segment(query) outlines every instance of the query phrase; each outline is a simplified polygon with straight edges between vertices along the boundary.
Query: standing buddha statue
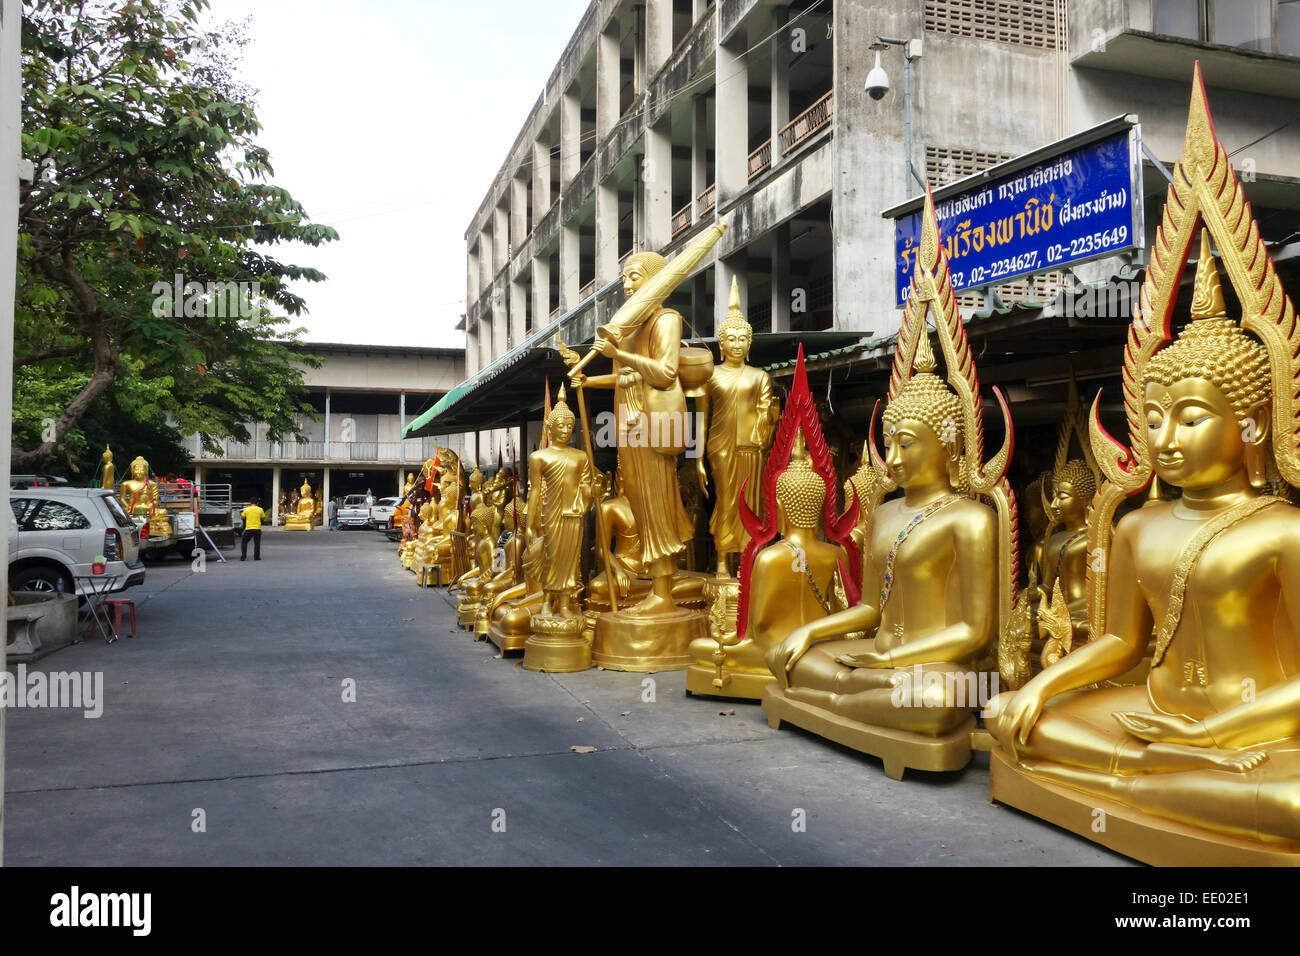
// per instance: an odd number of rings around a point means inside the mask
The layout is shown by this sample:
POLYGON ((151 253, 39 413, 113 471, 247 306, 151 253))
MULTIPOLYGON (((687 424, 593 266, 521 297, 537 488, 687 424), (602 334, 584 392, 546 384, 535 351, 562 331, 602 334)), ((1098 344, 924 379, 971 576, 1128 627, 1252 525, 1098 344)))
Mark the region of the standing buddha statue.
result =
MULTIPOLYGON (((1011 421, 998 391, 1006 428, 1003 446, 988 465, 981 465, 983 441, 977 376, 949 275, 946 252, 940 244, 932 199, 926 194, 921 241, 894 360, 884 424, 886 457, 878 459, 873 441, 869 449, 884 490, 901 487, 904 495, 880 505, 871 516, 862 569, 862 603, 796 628, 766 655, 776 682, 764 689, 763 706, 773 727, 784 720, 883 759, 886 774, 898 779, 908 767, 934 771, 959 769, 969 761, 974 709, 988 676, 978 673, 1009 613, 1014 595, 1014 509, 1003 477, 1011 445, 1011 421), (935 374, 936 361, 928 342, 927 315, 933 310, 951 387, 935 374), (994 509, 974 498, 978 493, 993 501, 994 509)), ((792 600, 788 592, 768 600, 792 600)))
MULTIPOLYGON (((747 538, 736 502, 743 489, 748 506, 757 513, 761 491, 764 454, 771 442, 778 409, 773 399, 770 375, 746 364, 754 332, 740 310, 738 280, 733 276, 728 313, 716 332, 723 361, 714 367, 697 404, 701 432, 696 439, 704 444, 715 487, 715 503, 709 527, 717 555, 717 578, 731 577, 729 559, 744 550, 747 538)), ((695 460, 701 489, 707 489, 708 480, 703 456, 695 460)))
POLYGON ((1089 641, 1013 693, 998 697, 998 716, 988 724, 999 745, 991 759, 990 796, 1150 863, 1169 865, 1300 864, 1300 624, 1293 598, 1300 590, 1300 509, 1266 492, 1274 475, 1300 487, 1300 360, 1294 307, 1284 291, 1223 145, 1215 135, 1197 66, 1182 157, 1176 166, 1124 355, 1123 377, 1130 443, 1127 447, 1102 430, 1095 405, 1090 431, 1105 479, 1089 522, 1089 544, 1103 559, 1089 563, 1089 641), (1179 283, 1199 222, 1204 222, 1189 323, 1169 345, 1179 283), (1145 490, 1153 479, 1182 490, 1178 500, 1153 500, 1110 526, 1119 502, 1145 490), (1138 686, 1092 686, 1129 671, 1145 654, 1153 627, 1156 634, 1148 678, 1138 686), (1241 323, 1229 316, 1208 237, 1213 236, 1242 308, 1241 323), (1096 832, 1097 810, 1124 824, 1096 832))
POLYGON ((111 449, 107 444, 101 457, 102 461, 102 465, 101 488, 112 490, 115 486, 115 471, 111 449))

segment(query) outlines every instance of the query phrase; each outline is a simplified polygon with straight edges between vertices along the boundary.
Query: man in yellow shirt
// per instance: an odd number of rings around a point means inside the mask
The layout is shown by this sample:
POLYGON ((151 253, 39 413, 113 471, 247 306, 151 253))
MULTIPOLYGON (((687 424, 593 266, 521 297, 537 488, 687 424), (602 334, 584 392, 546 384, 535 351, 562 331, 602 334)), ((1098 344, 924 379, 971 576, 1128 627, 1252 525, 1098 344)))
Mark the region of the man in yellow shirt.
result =
POLYGON ((265 512, 260 506, 260 499, 252 496, 248 506, 243 509, 241 513, 244 525, 241 543, 241 561, 246 560, 249 540, 252 539, 254 543, 254 560, 260 560, 261 525, 267 516, 265 512))

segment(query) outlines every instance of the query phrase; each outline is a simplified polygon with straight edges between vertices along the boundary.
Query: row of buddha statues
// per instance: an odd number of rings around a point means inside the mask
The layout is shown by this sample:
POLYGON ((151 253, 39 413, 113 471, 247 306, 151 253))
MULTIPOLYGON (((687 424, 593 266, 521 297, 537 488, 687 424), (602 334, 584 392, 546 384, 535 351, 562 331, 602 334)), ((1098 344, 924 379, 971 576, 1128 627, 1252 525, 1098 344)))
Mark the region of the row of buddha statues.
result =
POLYGON ((760 700, 771 726, 789 723, 882 760, 885 773, 960 770, 987 750, 991 797, 1150 863, 1300 863, 1300 515, 1292 501, 1300 480, 1300 326, 1212 122, 1197 67, 1186 134, 1120 362, 1127 436, 1112 436, 1102 423, 1102 394, 1086 409, 1072 381, 1050 468, 1016 493, 1009 482, 1014 422, 1000 390, 992 389, 1002 440, 986 459, 982 391, 929 195, 883 409, 871 415, 861 463, 846 481, 837 473, 801 353, 782 409, 767 374, 745 363, 752 335, 736 297, 718 332, 719 364, 685 353, 681 316, 662 302, 726 228, 715 225, 673 259, 637 252, 624 265, 625 302, 583 357, 560 345, 569 371, 527 465, 526 498, 513 468, 465 479, 459 460, 443 448, 417 480, 402 561, 429 580, 457 589, 459 621, 505 649, 522 649, 528 670, 686 670, 687 693, 760 700), (684 469, 714 488, 711 531, 717 563, 708 573, 680 567, 691 524, 678 478, 684 469), (619 421, 616 471, 597 470, 585 395, 611 388, 619 421), (646 426, 684 414, 689 398, 708 417, 703 459, 682 470, 680 435, 646 426), (1195 264, 1189 304, 1178 296, 1188 261, 1195 264), (595 544, 592 576, 582 574, 587 541, 595 544), (603 375, 585 369, 602 357, 612 368, 603 375))
POLYGON ((309 531, 322 525, 324 518, 324 501, 318 489, 314 489, 308 479, 304 478, 302 485, 293 491, 282 490, 278 502, 278 524, 288 530, 309 531))

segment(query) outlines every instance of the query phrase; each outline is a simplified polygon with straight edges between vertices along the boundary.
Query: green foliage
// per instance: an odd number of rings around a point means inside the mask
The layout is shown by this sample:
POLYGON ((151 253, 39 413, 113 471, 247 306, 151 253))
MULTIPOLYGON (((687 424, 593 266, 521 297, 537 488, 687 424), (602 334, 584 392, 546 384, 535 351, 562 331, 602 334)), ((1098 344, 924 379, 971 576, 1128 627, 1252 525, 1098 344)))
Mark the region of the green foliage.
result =
POLYGON ((57 457, 96 466, 101 436, 133 425, 170 449, 140 447, 128 436, 123 452, 178 458, 178 437, 198 432, 211 448, 226 436, 248 441, 247 424, 266 421, 274 438, 293 436, 299 415, 312 415, 297 363, 318 366, 320 361, 289 350, 302 334, 289 317, 303 314, 306 304, 285 285, 290 280, 322 281, 319 271, 279 260, 274 249, 287 241, 315 246, 338 237, 332 228, 314 223, 286 190, 273 184, 269 155, 255 140, 260 129, 251 93, 233 77, 229 63, 244 41, 240 28, 204 29, 198 24, 208 0, 101 2, 73 0, 27 0, 23 25, 23 146, 39 173, 20 193, 19 289, 16 303, 14 468, 25 471, 57 457), (157 283, 173 284, 177 273, 207 292, 161 295, 157 283), (250 296, 239 301, 211 295, 211 283, 240 283, 250 296))

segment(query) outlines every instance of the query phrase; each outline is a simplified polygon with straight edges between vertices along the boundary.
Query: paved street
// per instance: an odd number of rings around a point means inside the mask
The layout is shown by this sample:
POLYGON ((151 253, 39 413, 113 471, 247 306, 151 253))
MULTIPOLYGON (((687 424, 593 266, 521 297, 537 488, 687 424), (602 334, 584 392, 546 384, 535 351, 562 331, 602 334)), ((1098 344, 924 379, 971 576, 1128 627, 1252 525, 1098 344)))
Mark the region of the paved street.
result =
POLYGON ((420 589, 395 560, 395 547, 373 532, 266 533, 263 562, 210 563, 202 574, 176 559, 149 568, 147 585, 134 591, 142 637, 108 646, 97 638, 58 652, 35 665, 46 671, 103 671, 104 716, 86 720, 79 710, 15 710, 8 713, 6 863, 10 865, 449 864, 682 864, 1125 865, 1117 855, 987 800, 986 754, 964 773, 889 780, 876 762, 793 729, 770 730, 758 705, 685 697, 683 673, 654 674, 655 702, 642 702, 642 675, 598 671, 556 676, 529 673, 456 627, 452 610, 441 591, 420 589), (791 827, 797 808, 807 814, 804 833, 791 827), (345 680, 355 680, 355 702, 344 702, 345 680), (207 831, 191 828, 199 809, 207 831))

